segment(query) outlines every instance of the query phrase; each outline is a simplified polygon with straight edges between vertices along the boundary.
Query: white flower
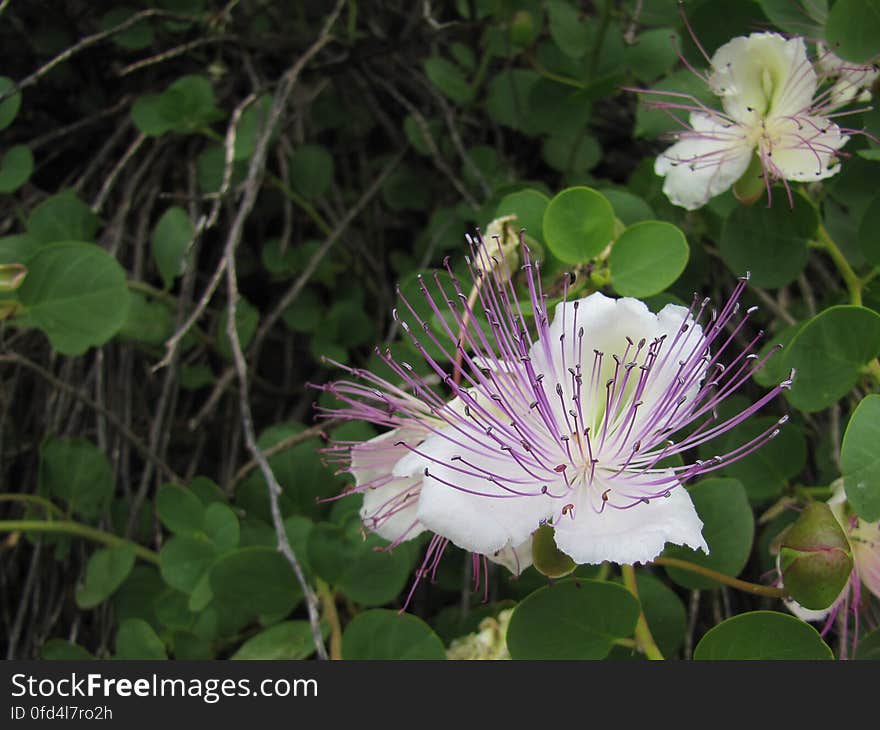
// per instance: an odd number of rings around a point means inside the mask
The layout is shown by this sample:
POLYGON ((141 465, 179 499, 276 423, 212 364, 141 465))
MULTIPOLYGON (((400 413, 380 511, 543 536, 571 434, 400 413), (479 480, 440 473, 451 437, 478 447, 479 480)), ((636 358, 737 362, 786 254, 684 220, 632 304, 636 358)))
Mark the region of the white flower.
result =
POLYGON ((722 110, 714 110, 689 97, 673 94, 674 100, 650 102, 653 107, 690 111, 688 127, 677 135, 678 141, 657 158, 654 171, 665 178, 663 192, 676 205, 693 211, 729 188, 746 173, 756 155, 767 190, 775 180, 810 182, 827 178, 839 170, 838 151, 849 138, 838 125, 826 116, 831 107, 816 99, 819 78, 807 56, 804 40, 800 38, 787 39, 775 33, 756 33, 746 37, 734 38, 716 51, 710 62, 711 69, 705 81, 721 100, 722 110))
POLYGON ((438 325, 432 328, 403 296, 400 300, 413 319, 400 325, 431 370, 440 378, 452 399, 429 386, 410 365, 385 352, 383 362, 407 388, 407 392, 368 371, 345 368, 356 378, 321 386, 346 405, 326 415, 367 421, 395 430, 362 444, 338 444, 364 496, 363 523, 393 542, 408 539, 425 530, 434 533, 419 575, 432 572, 447 542, 518 571, 530 562, 531 534, 543 524, 553 525, 556 546, 578 563, 632 563, 653 561, 668 542, 708 551, 700 521, 684 483, 746 456, 779 432, 776 424, 749 442, 711 459, 671 463, 743 422, 791 384, 788 379, 726 421, 717 421, 717 407, 751 378, 771 354, 759 359, 754 352, 760 335, 739 350, 733 335, 743 330, 753 310, 740 312, 738 303, 747 283, 741 279, 729 300, 717 311, 696 297, 690 308, 669 304, 657 314, 633 298, 612 299, 600 293, 557 304, 551 323, 537 265, 523 246, 521 254, 530 303, 520 304, 501 254, 493 261, 482 240, 472 243, 471 281, 463 287, 448 267, 457 296, 424 286, 422 291, 438 325), (425 340, 443 350, 447 362, 462 358, 459 381, 424 347, 425 340), (464 292, 479 292, 472 301, 464 292))

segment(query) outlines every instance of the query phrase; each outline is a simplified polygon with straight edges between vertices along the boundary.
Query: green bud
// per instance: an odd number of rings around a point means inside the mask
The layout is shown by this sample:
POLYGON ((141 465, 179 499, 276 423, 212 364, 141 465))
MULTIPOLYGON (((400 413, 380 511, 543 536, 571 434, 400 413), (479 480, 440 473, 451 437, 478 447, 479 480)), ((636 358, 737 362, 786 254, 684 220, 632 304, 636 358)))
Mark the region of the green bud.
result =
POLYGON ((827 608, 832 604, 846 585, 853 567, 852 550, 846 535, 828 505, 820 502, 812 502, 806 506, 799 518, 780 536, 779 567, 783 577, 784 588, 794 600, 807 609, 819 610, 827 608))
POLYGON ((766 188, 763 169, 760 160, 757 155, 753 155, 750 163, 746 171, 733 186, 733 193, 736 199, 743 205, 751 205, 760 199, 764 193, 766 188))
POLYGON ((531 13, 526 10, 519 10, 512 17, 510 28, 510 38, 512 43, 517 46, 523 48, 530 46, 534 42, 536 35, 535 21, 531 13))
POLYGON ((571 557, 559 550, 555 542, 553 527, 544 524, 532 534, 532 557, 535 568, 545 576, 556 579, 564 577, 574 571, 577 566, 571 557))
POLYGON ((18 263, 0 264, 0 292, 10 292, 19 288, 27 273, 27 268, 23 265, 18 263))

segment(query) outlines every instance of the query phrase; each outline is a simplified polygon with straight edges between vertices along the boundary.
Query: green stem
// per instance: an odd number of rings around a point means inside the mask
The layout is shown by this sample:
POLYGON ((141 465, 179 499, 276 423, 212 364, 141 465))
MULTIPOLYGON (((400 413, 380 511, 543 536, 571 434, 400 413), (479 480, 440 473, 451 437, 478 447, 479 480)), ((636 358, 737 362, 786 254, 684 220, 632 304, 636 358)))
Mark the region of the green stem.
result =
POLYGON ((135 553, 140 559, 159 565, 159 555, 155 552, 137 544, 108 532, 72 521, 11 520, 13 521, 0 521, 0 533, 7 532, 31 532, 67 534, 80 537, 112 547, 119 547, 125 545, 133 547, 135 553))
POLYGON ((317 593, 320 600, 323 611, 323 617, 328 623, 330 627, 330 639, 329 654, 331 660, 338 660, 342 659, 342 630, 335 601, 335 596, 327 583, 321 579, 317 577, 316 584, 317 593))
POLYGON ((747 582, 684 560, 667 557, 657 557, 652 564, 677 568, 698 574, 742 591, 757 595, 774 598, 785 598, 788 594, 783 589, 747 582))
POLYGON ((267 173, 267 180, 292 202, 301 208, 313 221, 324 234, 329 237, 332 233, 332 228, 323 218, 312 205, 282 180, 276 176, 267 173))
POLYGON ((862 282, 856 274, 837 245, 824 226, 820 223, 817 231, 819 247, 827 253, 833 261, 845 283, 850 297, 850 304, 857 306, 862 306, 862 282))
POLYGON ((589 75, 590 79, 595 78, 601 56, 601 52, 611 19, 611 0, 605 0, 600 23, 597 33, 596 42, 592 50, 589 66, 589 75))
POLYGON ((46 499, 37 495, 23 494, 14 494, 6 493, 0 495, 0 502, 20 502, 36 504, 44 508, 49 512, 64 519, 65 515, 61 509, 46 499))
POLYGON ((549 80, 580 89, 585 89, 586 85, 578 80, 573 78, 554 73, 542 65, 533 52, 529 51, 526 55, 527 59, 538 74, 549 80))
MULTIPOLYGON (((635 638, 637 646, 645 655, 648 660, 663 660, 664 658, 651 633, 645 617, 644 613, 641 609, 635 630, 635 638)), ((639 600, 635 571, 632 565, 621 565, 624 585, 637 600, 639 600)))

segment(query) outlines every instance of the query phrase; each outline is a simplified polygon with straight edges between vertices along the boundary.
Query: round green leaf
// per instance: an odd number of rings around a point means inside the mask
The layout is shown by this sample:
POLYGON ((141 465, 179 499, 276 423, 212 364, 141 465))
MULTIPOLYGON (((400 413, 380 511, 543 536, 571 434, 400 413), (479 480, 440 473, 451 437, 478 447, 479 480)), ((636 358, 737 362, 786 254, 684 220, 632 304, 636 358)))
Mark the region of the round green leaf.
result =
POLYGON ((88 440, 83 438, 60 439, 51 437, 40 446, 40 467, 39 476, 40 490, 67 502, 73 511, 90 521, 95 520, 101 515, 114 490, 114 478, 112 469, 104 453, 88 440))
POLYGON ((225 552, 238 546, 240 537, 240 527, 238 519, 234 512, 227 506, 219 502, 215 502, 207 506, 204 515, 203 530, 219 552, 225 552))
POLYGON ((378 606, 389 602, 399 595, 410 581, 415 554, 410 544, 402 544, 389 551, 384 549, 388 545, 385 541, 373 535, 364 540, 358 535, 357 549, 351 562, 347 564, 338 581, 338 588, 348 597, 358 604, 365 606, 378 606))
POLYGON ((763 12, 778 28, 793 35, 821 38, 824 32, 824 23, 827 17, 828 9, 828 0, 808 0, 804 2, 793 3, 789 0, 759 0, 763 12))
POLYGON ((60 638, 50 639, 40 648, 40 658, 44 660, 56 660, 79 661, 96 659, 93 655, 84 648, 79 645, 60 638))
POLYGON ((168 304, 163 301, 154 301, 139 292, 129 291, 129 304, 126 319, 117 336, 122 338, 153 345, 161 345, 170 337, 174 329, 174 317, 168 304))
POLYGON ((205 516, 205 508, 197 496, 190 490, 177 484, 165 484, 159 488, 155 502, 156 513, 161 522, 172 532, 180 534, 191 534, 201 530, 205 516))
POLYGON ((655 219, 656 215, 649 205, 640 197, 626 190, 608 188, 604 188, 599 191, 611 204, 616 217, 622 221, 627 227, 639 222, 655 219))
POLYGON ((808 241, 815 233, 818 223, 818 217, 812 206, 799 195, 794 195, 794 208, 783 205, 775 205, 770 208, 762 205, 736 206, 724 222, 719 246, 722 258, 730 270, 738 276, 745 275, 747 271, 751 273, 751 283, 756 286, 771 288, 780 287, 796 279, 803 270, 808 257, 808 241))
POLYGON ((348 625, 343 634, 342 654, 344 659, 372 659, 441 660, 446 658, 444 647, 439 638, 425 622, 410 614, 384 609, 373 609, 358 614, 348 625))
POLYGON ((225 611, 232 613, 237 617, 255 617, 263 615, 287 615, 302 598, 302 590, 290 565, 281 553, 271 548, 263 547, 249 547, 235 550, 220 557, 210 571, 210 585, 217 603, 225 611))
POLYGON ((237 127, 236 132, 233 155, 233 160, 238 161, 248 160, 253 154, 259 134, 261 134, 267 121, 272 104, 272 95, 265 94, 247 108, 242 114, 237 127))
MULTIPOLYGON (((778 435, 751 454, 726 466, 724 470, 725 475, 735 478, 743 485, 750 500, 758 502, 777 496, 790 478, 799 473, 806 463, 807 449, 803 429, 797 424, 790 421, 781 427, 778 435)), ((779 420, 771 416, 761 416, 748 419, 725 435, 720 448, 721 453, 734 450, 773 427, 779 420)))
POLYGON ((232 655, 231 660, 298 660, 306 658, 316 651, 310 624, 306 621, 285 621, 268 628, 249 639, 232 655))
POLYGON ((859 660, 880 660, 880 628, 870 633, 860 640, 858 646, 855 658, 859 660))
MULTIPOLYGON (((259 323, 259 311, 248 301, 242 297, 236 302, 235 317, 236 330, 241 349, 245 350, 253 337, 259 323)), ((223 312, 218 321, 218 331, 217 350, 226 360, 233 360, 232 344, 227 334, 228 309, 224 308, 223 312)))
MULTIPOLYGON (((744 569, 750 555, 754 533, 754 517, 744 488, 737 480, 728 478, 709 478, 688 489, 697 512, 703 523, 703 536, 709 548, 709 554, 686 547, 675 545, 668 546, 664 552, 664 556, 687 561, 729 575, 736 576, 744 569)), ((672 580, 683 587, 700 590, 718 587, 717 581, 678 568, 666 567, 667 573, 672 580)))
POLYGON ((863 214, 858 232, 859 245, 864 256, 873 265, 880 266, 880 195, 877 195, 871 202, 863 214))
POLYGON ((611 241, 614 227, 614 212, 608 200, 595 190, 585 187, 571 187, 557 194, 549 203, 544 214, 542 226, 545 242, 556 258, 565 263, 572 264, 583 263, 602 252, 611 241))
POLYGON ((678 60, 677 49, 681 45, 676 31, 670 28, 658 28, 642 32, 638 37, 634 45, 626 46, 624 56, 626 64, 633 73, 636 79, 643 82, 649 82, 661 76, 673 66, 678 60))
POLYGON ((539 242, 543 242, 543 216, 549 202, 548 198, 538 190, 530 189, 525 189, 507 195, 501 200, 496 211, 496 218, 509 215, 517 215, 516 228, 525 228, 527 235, 539 242))
POLYGON ((183 271, 185 256, 187 250, 195 235, 195 229, 186 211, 176 205, 165 211, 157 223, 151 238, 153 257, 162 278, 165 289, 169 289, 175 280, 183 271))
POLYGON ((426 74, 433 84, 446 96, 457 104, 464 105, 468 103, 473 99, 474 93, 473 89, 468 83, 462 71, 458 66, 446 59, 434 56, 423 62, 426 74))
POLYGON ((842 443, 840 459, 847 499, 859 516, 867 522, 875 522, 880 519, 880 447, 880 394, 870 394, 861 401, 850 418, 842 443))
POLYGON ((12 193, 30 179, 34 165, 33 156, 29 148, 25 145, 17 145, 8 149, 0 160, 0 193, 12 193))
POLYGON ((641 298, 659 293, 672 284, 684 270, 689 257, 689 247, 682 231, 670 223, 655 221, 645 221, 629 226, 615 242, 611 250, 610 263, 613 288, 621 295, 641 298))
MULTIPOLYGON (((111 40, 120 47, 129 50, 141 50, 153 44, 154 35, 153 28, 145 21, 140 21, 132 26, 111 36, 111 40)), ((138 11, 132 8, 124 6, 114 8, 103 15, 100 22, 100 28, 106 31, 123 23, 138 11)))
POLYGON ((125 324, 129 302, 125 272, 115 258, 95 244, 75 242, 63 242, 42 248, 26 262, 29 272, 18 292, 20 301, 26 308, 26 323, 38 327, 47 335, 54 349, 62 354, 77 355, 84 353, 89 347, 104 344, 125 324))
POLYGON ((819 411, 838 401, 855 385, 865 364, 880 354, 880 314, 864 307, 844 305, 830 307, 806 322, 791 340, 789 346, 781 352, 784 371, 795 369, 796 374, 792 387, 785 395, 794 407, 807 412, 819 411))
POLYGON ((580 58, 584 56, 590 45, 590 33, 586 22, 581 22, 578 11, 569 3, 564 0, 548 0, 546 6, 549 17, 549 28, 550 34, 559 49, 566 55, 573 58, 580 58))
MULTIPOLYGON (((0 103, 0 131, 7 128, 14 120, 17 115, 21 105, 22 92, 17 92, 0 103)), ((11 79, 5 76, 0 76, 0 96, 11 90, 15 86, 15 82, 11 79)))
POLYGON ((206 539, 187 535, 178 535, 170 539, 164 544, 160 553, 160 572, 164 581, 175 590, 188 594, 192 593, 197 587, 203 577, 212 565, 218 553, 216 547, 206 539))
POLYGON ((43 201, 29 215, 26 226, 29 237, 41 243, 51 243, 61 241, 92 241, 100 225, 99 219, 84 202, 78 199, 73 191, 67 190, 43 201))
POLYGON ((860 64, 865 64, 875 59, 878 54, 878 38, 880 38, 880 0, 837 0, 831 9, 825 28, 825 38, 831 45, 835 54, 846 60, 860 64))
POLYGON ((165 647, 161 640, 150 625, 141 619, 133 618, 122 622, 116 635, 116 659, 141 660, 154 660, 167 658, 165 647))
POLYGON ((534 121, 531 115, 529 102, 531 90, 541 77, 535 72, 524 69, 513 69, 496 74, 489 83, 486 110, 490 117, 497 123, 528 134, 535 133, 534 121))
POLYGON ((793 616, 772 611, 755 611, 738 615, 724 621, 707 632, 695 648, 694 660, 738 660, 785 659, 789 660, 832 659, 833 655, 830 648, 824 643, 815 628, 793 616))
POLYGON ((507 635, 507 645, 513 659, 602 659, 608 655, 617 639, 632 636, 640 611, 639 603, 624 587, 613 583, 591 580, 570 579, 537 589, 517 606, 511 619, 507 635))
POLYGON ((295 189, 306 198, 311 199, 324 194, 328 189, 332 181, 334 167, 333 158, 326 148, 316 145, 303 145, 295 150, 290 161, 290 176, 291 182, 295 189))
POLYGON ((86 567, 86 575, 84 584, 76 589, 76 605, 82 609, 91 609, 106 600, 122 583, 130 573, 135 561, 135 553, 132 545, 124 545, 119 547, 99 549, 90 557, 86 567))
POLYGON ((687 626, 687 617, 685 607, 681 599, 669 586, 657 577, 640 570, 636 576, 640 603, 652 635, 663 655, 668 658, 674 656, 682 646, 687 626))

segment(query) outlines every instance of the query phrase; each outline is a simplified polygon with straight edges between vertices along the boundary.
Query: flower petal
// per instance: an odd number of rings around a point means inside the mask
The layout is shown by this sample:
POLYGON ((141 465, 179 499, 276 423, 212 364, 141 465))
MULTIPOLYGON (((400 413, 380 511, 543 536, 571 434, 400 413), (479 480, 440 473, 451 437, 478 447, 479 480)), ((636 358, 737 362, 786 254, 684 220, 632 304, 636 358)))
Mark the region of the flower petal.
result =
POLYGON ((421 524, 466 550, 489 556, 505 548, 521 545, 541 523, 553 513, 558 501, 541 493, 541 485, 525 480, 519 465, 504 452, 489 453, 493 446, 488 442, 482 455, 462 448, 456 443, 454 431, 450 433, 442 432, 428 439, 418 450, 423 456, 415 454, 397 466, 399 473, 405 465, 413 476, 428 470, 423 482, 417 515, 421 524))
POLYGON ((502 565, 515 575, 518 576, 532 564, 532 552, 531 537, 519 545, 514 547, 508 546, 493 554, 487 556, 490 561, 502 565))
POLYGON ((724 109, 733 120, 748 126, 757 125, 761 119, 771 116, 795 116, 810 108, 819 81, 807 56, 805 43, 801 37, 788 39, 776 33, 755 33, 745 37, 737 37, 720 47, 711 59, 712 73, 708 83, 721 98, 724 109))
POLYGON ((555 525, 555 539, 557 546, 579 564, 596 564, 609 561, 621 564, 643 563, 650 562, 662 552, 667 542, 710 552, 702 534, 703 524, 696 512, 688 492, 682 486, 672 489, 668 498, 661 497, 627 509, 617 509, 607 506, 599 513, 592 504, 586 489, 580 490, 574 511, 561 516, 555 525))
POLYGON ((810 182, 827 178, 837 173, 841 169, 836 153, 850 138, 842 134, 838 126, 825 118, 804 116, 797 119, 775 120, 773 124, 774 142, 772 149, 762 149, 762 156, 774 177, 778 177, 793 181, 810 182))
POLYGON ((681 133, 679 141, 658 156, 654 168, 656 175, 665 176, 663 191, 673 204, 691 210, 701 207, 712 198, 727 190, 745 173, 751 159, 753 146, 739 127, 723 122, 720 118, 701 113, 693 113, 690 119, 692 129, 681 133))

